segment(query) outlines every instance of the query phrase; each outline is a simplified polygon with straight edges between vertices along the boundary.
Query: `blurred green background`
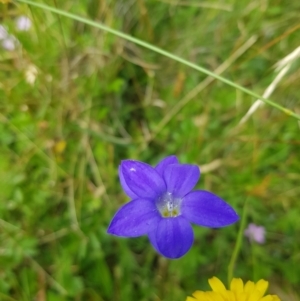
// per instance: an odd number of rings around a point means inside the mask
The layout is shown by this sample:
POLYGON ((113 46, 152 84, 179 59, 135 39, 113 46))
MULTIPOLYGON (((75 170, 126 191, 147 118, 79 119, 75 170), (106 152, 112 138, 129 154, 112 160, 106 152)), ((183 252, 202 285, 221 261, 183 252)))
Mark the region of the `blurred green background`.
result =
MULTIPOLYGON (((271 282, 269 292, 278 294, 284 300, 299 301, 300 273, 300 202, 300 145, 298 121, 267 105, 260 106, 244 123, 240 122, 256 99, 179 63, 88 25, 16 1, 9 4, 0 4, 1 23, 18 42, 14 50, 0 49, 0 300, 36 301, 62 301, 67 300, 104 301, 108 300, 181 301, 197 289, 208 289, 207 279, 215 275, 226 282, 227 269, 241 223, 221 229, 194 228, 196 241, 188 254, 179 260, 168 260, 156 254, 146 238, 124 239, 110 236, 105 232, 116 210, 128 200, 119 184, 117 170, 120 160, 130 158, 154 164, 167 155, 176 154, 182 163, 198 164, 203 172, 197 188, 209 190, 221 196, 241 214, 247 199, 247 224, 253 222, 266 228, 266 243, 258 244, 244 237, 234 272, 235 277, 256 280, 263 278, 271 282), (15 21, 20 14, 31 18, 32 26, 28 31, 17 31, 15 21)), ((229 0, 225 1, 169 0, 98 0, 81 1, 37 0, 42 3, 94 20, 148 42, 224 76, 230 80, 262 95, 286 64, 278 71, 274 66, 300 46, 300 2, 277 0, 229 0)), ((300 64, 296 56, 278 82, 270 99, 300 114, 299 90, 300 64)))

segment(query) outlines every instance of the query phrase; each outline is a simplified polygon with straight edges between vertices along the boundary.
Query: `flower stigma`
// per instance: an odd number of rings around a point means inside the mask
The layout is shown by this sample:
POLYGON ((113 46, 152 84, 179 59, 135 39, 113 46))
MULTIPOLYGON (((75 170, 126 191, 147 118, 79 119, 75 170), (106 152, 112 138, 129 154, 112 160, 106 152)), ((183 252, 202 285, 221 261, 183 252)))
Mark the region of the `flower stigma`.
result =
POLYGON ((177 198, 172 195, 172 193, 168 192, 167 192, 157 199, 156 204, 157 207, 162 217, 167 218, 172 217, 176 217, 181 214, 180 208, 181 202, 182 201, 181 198, 177 198))

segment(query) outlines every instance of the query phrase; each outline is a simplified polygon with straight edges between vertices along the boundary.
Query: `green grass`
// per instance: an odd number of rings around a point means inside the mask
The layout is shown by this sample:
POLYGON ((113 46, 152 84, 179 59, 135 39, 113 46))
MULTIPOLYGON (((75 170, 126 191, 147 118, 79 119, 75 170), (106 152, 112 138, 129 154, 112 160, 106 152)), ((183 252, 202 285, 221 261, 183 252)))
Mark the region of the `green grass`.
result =
MULTIPOLYGON (((218 80, 207 80, 207 75, 165 56, 82 22, 16 1, 8 5, 0 4, 0 20, 23 45, 13 52, 0 50, 0 300, 38 301, 83 300, 97 301, 108 300, 180 301, 197 289, 208 289, 207 279, 215 275, 225 281, 240 224, 217 230, 195 227, 195 243, 190 252, 182 259, 170 261, 156 254, 146 238, 122 239, 107 235, 106 230, 115 211, 127 200, 118 182, 117 169, 121 159, 132 158, 154 164, 166 155, 176 154, 182 162, 204 165, 217 161, 216 167, 203 173, 197 187, 213 191, 235 207, 241 216, 247 199, 246 223, 253 222, 266 228, 267 233, 265 245, 251 244, 244 236, 234 269, 234 276, 249 280, 267 279, 271 282, 270 292, 278 294, 284 300, 299 300, 300 271, 298 267, 300 250, 299 234, 300 154, 299 123, 296 119, 266 104, 257 109, 247 122, 238 125, 256 98, 218 80), (33 20, 33 26, 29 32, 16 32, 14 25, 15 16, 26 14, 33 20), (28 83, 24 75, 34 65, 38 72, 34 86, 28 83)), ((193 6, 189 0, 186 6, 156 0, 118 1, 36 1, 91 20, 146 42, 212 71, 227 61, 221 76, 261 96, 277 75, 273 65, 299 47, 299 18, 300 4, 294 2, 287 5, 282 1, 227 1, 225 9, 193 6)), ((299 60, 295 60, 278 84, 270 100, 299 115, 299 60)))

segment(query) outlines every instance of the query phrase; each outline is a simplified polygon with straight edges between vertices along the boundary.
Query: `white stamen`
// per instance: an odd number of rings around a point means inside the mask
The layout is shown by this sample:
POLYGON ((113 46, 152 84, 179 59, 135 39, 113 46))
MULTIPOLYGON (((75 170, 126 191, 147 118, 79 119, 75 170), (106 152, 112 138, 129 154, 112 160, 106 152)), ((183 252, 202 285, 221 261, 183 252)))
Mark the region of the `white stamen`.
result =
POLYGON ((166 193, 157 199, 156 204, 157 207, 162 216, 163 217, 167 218, 168 217, 175 217, 179 215, 180 215, 180 208, 181 202, 182 200, 173 196, 172 193, 166 192, 168 193, 166 193))

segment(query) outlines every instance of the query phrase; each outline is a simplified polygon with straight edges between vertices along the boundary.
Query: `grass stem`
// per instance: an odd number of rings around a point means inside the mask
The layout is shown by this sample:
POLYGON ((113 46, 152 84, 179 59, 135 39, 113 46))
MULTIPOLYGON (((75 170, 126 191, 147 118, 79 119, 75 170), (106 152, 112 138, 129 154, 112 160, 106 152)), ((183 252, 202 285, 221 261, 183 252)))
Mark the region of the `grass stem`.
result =
POLYGON ((114 29, 111 28, 105 25, 88 19, 71 13, 66 11, 49 6, 42 3, 39 3, 27 0, 17 0, 18 2, 23 3, 43 9, 78 21, 83 23, 100 29, 110 33, 114 35, 129 41, 174 60, 212 77, 249 95, 264 102, 288 115, 300 120, 300 115, 299 115, 288 109, 268 99, 264 98, 256 93, 217 74, 206 69, 189 61, 178 56, 146 42, 114 29))
POLYGON ((244 206, 241 220, 240 225, 239 231, 237 237, 234 249, 228 266, 228 284, 229 286, 232 279, 234 274, 234 270, 237 259, 242 245, 243 234, 245 227, 246 223, 247 211, 247 201, 246 199, 244 206))

